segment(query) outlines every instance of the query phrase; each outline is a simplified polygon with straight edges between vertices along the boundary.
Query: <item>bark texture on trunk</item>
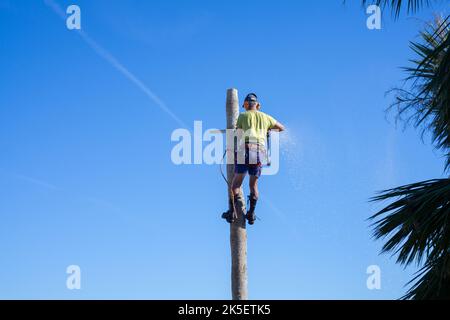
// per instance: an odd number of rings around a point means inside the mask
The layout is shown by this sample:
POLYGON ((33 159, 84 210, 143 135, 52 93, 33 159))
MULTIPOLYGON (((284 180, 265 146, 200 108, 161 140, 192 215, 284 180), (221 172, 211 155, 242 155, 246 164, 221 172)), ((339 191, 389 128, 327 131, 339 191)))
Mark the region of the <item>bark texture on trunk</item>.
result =
MULTIPOLYGON (((245 211, 245 200, 241 186, 240 195, 235 204, 234 202, 231 190, 231 184, 234 173, 234 164, 229 162, 232 145, 228 134, 227 136, 227 150, 228 150, 227 165, 228 195, 231 201, 234 203, 235 213, 237 215, 237 219, 234 223, 230 224, 230 234, 231 260, 232 264, 231 269, 231 278, 232 300, 248 300, 247 281, 247 243, 246 222, 244 217, 245 211)), ((238 93, 236 89, 227 89, 226 108, 227 129, 234 129, 239 115, 239 110, 238 93)))

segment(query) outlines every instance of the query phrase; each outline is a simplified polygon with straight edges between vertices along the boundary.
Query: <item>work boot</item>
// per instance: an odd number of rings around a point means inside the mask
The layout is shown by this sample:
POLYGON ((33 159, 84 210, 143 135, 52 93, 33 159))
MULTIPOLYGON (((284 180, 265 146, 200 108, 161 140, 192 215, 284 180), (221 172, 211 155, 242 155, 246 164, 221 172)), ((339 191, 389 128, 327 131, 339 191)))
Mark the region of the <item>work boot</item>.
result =
POLYGON ((250 203, 250 207, 245 216, 248 221, 249 225, 253 225, 256 219, 255 209, 257 201, 258 200, 254 194, 250 194, 248 197, 248 202, 250 203))
POLYGON ((233 202, 229 198, 229 208, 227 211, 223 213, 221 217, 227 221, 229 223, 233 223, 236 219, 237 217, 234 212, 233 202))
POLYGON ((227 221, 229 223, 233 223, 235 220, 234 216, 233 211, 229 210, 225 212, 223 212, 221 217, 227 221))

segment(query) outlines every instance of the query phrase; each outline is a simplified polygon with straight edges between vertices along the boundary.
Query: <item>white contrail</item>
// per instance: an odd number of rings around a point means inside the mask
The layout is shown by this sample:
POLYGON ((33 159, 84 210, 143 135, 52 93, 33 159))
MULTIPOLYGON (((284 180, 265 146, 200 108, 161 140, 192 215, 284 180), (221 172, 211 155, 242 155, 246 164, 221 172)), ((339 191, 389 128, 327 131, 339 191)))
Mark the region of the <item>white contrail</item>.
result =
POLYGON ((32 177, 19 174, 11 173, 9 173, 12 177, 17 179, 31 183, 38 186, 53 190, 57 190, 60 189, 56 186, 52 184, 42 180, 36 179, 32 177))
MULTIPOLYGON (((1 168, 0 169, 0 175, 2 174, 8 177, 26 182, 36 186, 72 196, 73 196, 73 192, 71 192, 46 181, 39 179, 30 176, 7 171, 1 168)), ((112 211, 120 212, 122 210, 112 203, 103 199, 87 196, 79 195, 75 197, 80 200, 87 201, 94 204, 99 205, 108 209, 112 211)))
MULTIPOLYGON (((181 127, 188 128, 188 126, 170 110, 164 102, 151 90, 137 77, 131 72, 110 53, 102 47, 83 30, 74 30, 78 33, 85 42, 101 57, 105 60, 118 71, 136 86, 151 100, 162 110, 178 123, 181 127)), ((44 0, 44 3, 54 11, 61 19, 66 20, 67 16, 63 9, 57 3, 52 0, 44 0)))

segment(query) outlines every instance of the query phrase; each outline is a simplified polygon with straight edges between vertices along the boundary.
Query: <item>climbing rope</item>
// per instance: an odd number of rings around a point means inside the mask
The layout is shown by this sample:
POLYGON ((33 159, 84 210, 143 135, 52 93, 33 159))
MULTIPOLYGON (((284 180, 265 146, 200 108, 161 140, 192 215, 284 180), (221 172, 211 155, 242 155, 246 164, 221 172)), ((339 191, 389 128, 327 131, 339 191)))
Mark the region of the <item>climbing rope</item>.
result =
POLYGON ((227 184, 228 186, 229 184, 229 183, 225 175, 224 176, 223 168, 222 166, 224 161, 223 160, 224 160, 227 153, 227 150, 225 149, 224 153, 222 158, 222 162, 219 167, 220 167, 220 172, 223 178, 227 184))

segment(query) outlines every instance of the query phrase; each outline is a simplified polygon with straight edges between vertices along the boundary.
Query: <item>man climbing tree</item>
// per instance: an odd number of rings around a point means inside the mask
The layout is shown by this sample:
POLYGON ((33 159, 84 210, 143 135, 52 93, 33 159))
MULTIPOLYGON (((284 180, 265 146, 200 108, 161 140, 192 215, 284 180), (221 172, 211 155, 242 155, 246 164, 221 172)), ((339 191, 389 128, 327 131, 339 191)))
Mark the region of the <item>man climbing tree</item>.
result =
MULTIPOLYGON (((243 203, 242 195, 240 191, 241 186, 247 172, 249 173, 249 179, 250 195, 248 196, 250 207, 245 216, 251 226, 256 221, 255 208, 259 195, 257 183, 260 176, 264 159, 267 159, 266 141, 267 133, 271 130, 284 131, 284 126, 269 115, 260 111, 261 106, 255 93, 251 93, 246 96, 243 106, 246 111, 240 114, 237 121, 236 127, 238 134, 241 138, 234 157, 235 161, 235 173, 232 182, 232 192, 234 200, 234 204, 243 203)), ((238 212, 238 210, 231 208, 221 216, 230 223, 234 222, 236 218, 234 212, 238 212)))

